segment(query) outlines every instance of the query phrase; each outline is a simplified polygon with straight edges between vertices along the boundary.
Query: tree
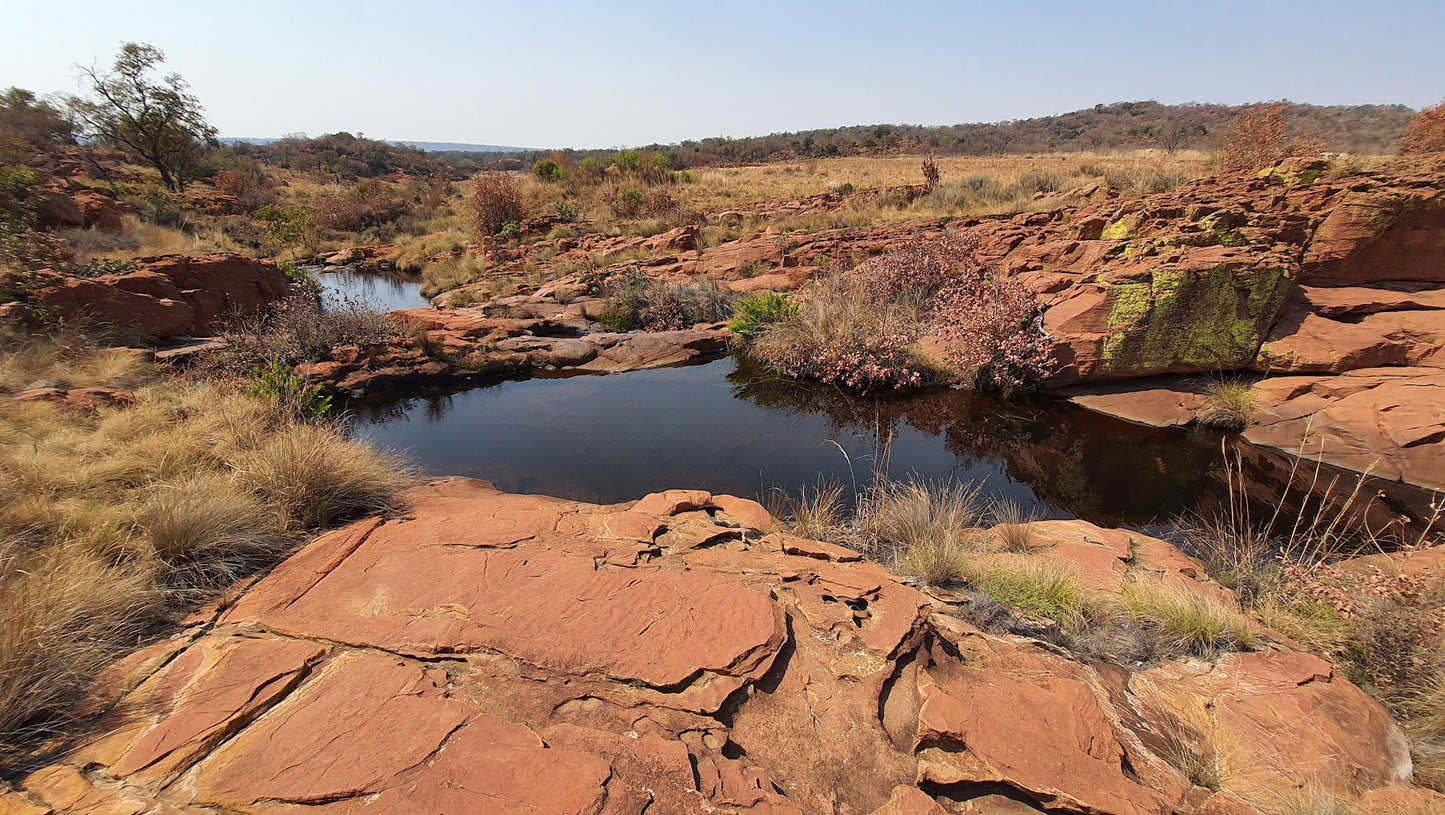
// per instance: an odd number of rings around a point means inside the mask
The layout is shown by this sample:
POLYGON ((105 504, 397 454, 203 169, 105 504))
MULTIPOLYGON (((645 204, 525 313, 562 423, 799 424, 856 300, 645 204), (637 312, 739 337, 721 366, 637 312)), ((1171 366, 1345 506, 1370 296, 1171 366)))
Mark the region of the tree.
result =
POLYGON ((1290 120, 1282 102, 1254 104, 1239 114, 1223 135, 1221 162, 1225 171, 1258 170, 1273 166, 1290 157, 1316 155, 1324 150, 1323 141, 1311 135, 1289 137, 1290 120))
POLYGON ((199 161, 206 148, 216 145, 216 130, 203 117, 203 108, 181 77, 173 72, 157 79, 153 72, 166 59, 161 51, 147 44, 127 42, 122 45, 110 71, 103 71, 95 67, 81 68, 83 81, 89 86, 91 98, 73 98, 72 105, 87 135, 137 155, 156 168, 166 189, 178 191, 197 175, 199 161))
POLYGON ((60 111, 46 101, 38 99, 33 92, 20 88, 12 87, 0 92, 0 134, 10 134, 31 144, 40 145, 51 143, 69 143, 73 141, 73 132, 71 124, 60 111))

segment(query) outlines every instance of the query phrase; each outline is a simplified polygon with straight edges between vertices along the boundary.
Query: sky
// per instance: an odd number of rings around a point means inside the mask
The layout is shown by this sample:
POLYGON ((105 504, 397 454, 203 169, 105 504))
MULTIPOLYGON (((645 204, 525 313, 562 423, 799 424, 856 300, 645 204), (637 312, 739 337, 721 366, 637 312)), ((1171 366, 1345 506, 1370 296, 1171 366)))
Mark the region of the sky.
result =
POLYGON ((1029 118, 1119 101, 1243 103, 1279 99, 1320 104, 1402 103, 1417 108, 1440 101, 1445 90, 1445 0, 1343 2, 1336 0, 1085 1, 773 2, 491 2, 171 1, 7 0, 0 16, 0 88, 14 85, 41 93, 77 90, 77 64, 109 63, 122 40, 148 42, 167 53, 167 68, 185 76, 223 137, 257 137, 349 131, 380 139, 464 142, 537 147, 615 147, 716 136, 741 136, 854 124, 937 124, 1029 118))

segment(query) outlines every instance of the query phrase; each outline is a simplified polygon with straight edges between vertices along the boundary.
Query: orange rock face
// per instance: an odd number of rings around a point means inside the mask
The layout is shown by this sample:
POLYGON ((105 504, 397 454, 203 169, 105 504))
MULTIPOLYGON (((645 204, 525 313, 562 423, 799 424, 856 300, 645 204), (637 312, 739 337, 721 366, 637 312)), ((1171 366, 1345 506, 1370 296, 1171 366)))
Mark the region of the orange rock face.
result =
MULTIPOLYGON (((1245 811, 1273 785, 1317 785, 1351 799, 1409 781, 1409 763, 1394 725, 1378 706, 1313 656, 1275 651, 1160 663, 1136 669, 1079 662, 1052 644, 975 629, 945 592, 928 595, 843 548, 767 531, 773 521, 755 502, 681 489, 610 507, 499 493, 482 482, 451 480, 414 490, 403 516, 364 520, 318 538, 248 590, 222 617, 126 668, 138 675, 81 749, 0 795, 0 811, 100 813, 503 813, 510 815, 749 813, 925 815, 1038 811, 1125 815, 1245 811), (1249 771, 1212 796, 1171 765, 1157 734, 1200 710, 1210 711, 1204 733, 1248 758, 1249 771)), ((1194 580, 1193 563, 1160 541, 1073 521, 1040 527, 1037 555, 1080 565, 1104 591, 1124 579, 1194 580)))
POLYGON ((289 280, 275 263, 232 254, 214 254, 198 256, 171 255, 139 258, 133 271, 93 278, 61 278, 54 284, 34 292, 34 300, 75 322, 123 327, 157 339, 209 332, 228 316, 252 312, 291 293, 289 280))

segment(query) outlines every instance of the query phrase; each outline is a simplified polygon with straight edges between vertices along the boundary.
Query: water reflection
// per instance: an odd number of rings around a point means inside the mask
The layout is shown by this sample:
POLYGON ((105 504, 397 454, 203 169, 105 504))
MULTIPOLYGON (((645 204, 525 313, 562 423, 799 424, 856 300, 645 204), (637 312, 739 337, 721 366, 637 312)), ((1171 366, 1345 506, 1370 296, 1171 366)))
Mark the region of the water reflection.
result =
POLYGON ((362 303, 382 311, 430 306, 430 301, 420 294, 421 281, 418 277, 395 272, 359 271, 348 267, 326 268, 312 267, 311 271, 321 287, 323 297, 332 302, 344 300, 362 303))
POLYGON ((874 467, 896 476, 911 474, 982 481, 987 495, 1010 497, 1051 517, 1083 517, 1105 524, 1144 524, 1215 506, 1223 497, 1218 437, 1138 427, 1052 401, 1005 402, 972 394, 941 390, 903 396, 864 397, 825 387, 782 381, 746 363, 726 357, 703 365, 614 375, 516 381, 450 394, 421 396, 381 406, 353 405, 356 433, 383 445, 410 450, 431 473, 482 477, 509 491, 542 493, 597 502, 625 501, 662 488, 691 487, 751 496, 776 488, 791 490, 827 477, 848 487, 865 485, 874 467))

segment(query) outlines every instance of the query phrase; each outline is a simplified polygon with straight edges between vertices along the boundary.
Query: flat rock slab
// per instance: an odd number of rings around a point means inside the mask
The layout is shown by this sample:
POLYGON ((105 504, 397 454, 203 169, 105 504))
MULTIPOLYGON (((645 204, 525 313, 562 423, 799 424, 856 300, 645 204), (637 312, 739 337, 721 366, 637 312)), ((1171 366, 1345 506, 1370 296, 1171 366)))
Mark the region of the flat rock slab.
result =
MULTIPOLYGON (((404 813, 532 815, 982 813, 1038 811, 1132 815, 1216 812, 1265 800, 1271 786, 1316 785, 1349 798, 1403 783, 1400 732, 1381 709, 1319 659, 1295 653, 1229 654, 1214 662, 1169 660, 1148 670, 1086 664, 1041 641, 980 631, 887 570, 843 547, 772 532, 773 519, 754 502, 691 490, 668 491, 614 507, 500 493, 482 481, 446 480, 410 492, 400 517, 366 519, 317 538, 248 590, 226 614, 130 666, 138 674, 83 746, 0 795, 0 813, 404 813), (1157 710, 1181 717, 1202 704, 1213 708, 1219 735, 1250 757, 1250 779, 1239 800, 1201 794, 1151 743, 1157 710)), ((1076 522, 1041 523, 1033 556, 1079 565, 1105 591, 1130 581, 1171 580, 1205 587, 1194 563, 1162 541, 1076 522)))

